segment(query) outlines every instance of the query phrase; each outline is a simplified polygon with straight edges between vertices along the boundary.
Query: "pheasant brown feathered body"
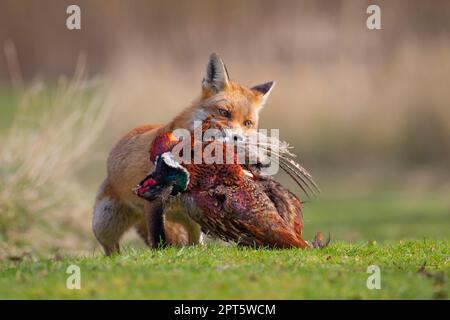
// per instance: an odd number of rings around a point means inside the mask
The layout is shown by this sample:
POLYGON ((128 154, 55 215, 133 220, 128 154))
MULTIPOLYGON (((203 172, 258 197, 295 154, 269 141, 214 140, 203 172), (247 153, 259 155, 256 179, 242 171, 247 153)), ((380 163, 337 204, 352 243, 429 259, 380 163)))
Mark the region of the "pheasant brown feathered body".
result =
POLYGON ((223 171, 211 176, 203 176, 184 198, 190 197, 196 206, 196 210, 188 210, 191 217, 201 225, 203 230, 226 241, 234 241, 244 245, 250 245, 276 247, 300 247, 304 249, 307 245, 302 237, 301 203, 298 198, 272 179, 256 179, 243 174, 237 179, 222 179, 223 171))

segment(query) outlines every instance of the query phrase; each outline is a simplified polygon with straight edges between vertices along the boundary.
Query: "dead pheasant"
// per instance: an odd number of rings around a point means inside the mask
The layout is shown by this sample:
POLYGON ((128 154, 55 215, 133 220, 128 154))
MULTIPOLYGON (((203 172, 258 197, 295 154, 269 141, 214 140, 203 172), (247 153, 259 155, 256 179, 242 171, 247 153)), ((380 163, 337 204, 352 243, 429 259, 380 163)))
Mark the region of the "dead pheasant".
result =
MULTIPOLYGON (((302 237, 302 203, 296 196, 270 177, 264 177, 258 174, 258 167, 251 165, 206 163, 196 164, 178 162, 170 151, 172 147, 179 142, 171 133, 162 133, 155 141, 150 152, 152 161, 156 163, 155 170, 142 181, 134 191, 137 195, 151 201, 159 201, 163 206, 165 199, 160 200, 161 195, 179 195, 186 206, 188 214, 201 226, 204 232, 227 241, 234 241, 241 245, 262 246, 282 248, 297 247, 302 248, 323 246, 323 242, 317 238, 309 245, 302 237)), ((201 143, 203 148, 207 145, 217 142, 201 142, 192 140, 192 144, 201 143)), ((224 149, 224 156, 230 151, 224 149)), ((162 210, 156 210, 158 215, 162 210)), ((236 157, 236 153, 231 156, 236 157)))

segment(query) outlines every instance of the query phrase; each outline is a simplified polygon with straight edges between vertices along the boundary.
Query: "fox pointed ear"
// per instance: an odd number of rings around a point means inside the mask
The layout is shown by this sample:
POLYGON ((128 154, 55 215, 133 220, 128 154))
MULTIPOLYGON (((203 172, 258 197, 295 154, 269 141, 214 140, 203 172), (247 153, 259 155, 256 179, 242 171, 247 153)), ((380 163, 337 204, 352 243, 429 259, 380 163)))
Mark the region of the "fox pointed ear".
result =
POLYGON ((257 85, 251 88, 251 89, 256 91, 260 93, 262 96, 262 101, 261 105, 264 106, 275 84, 275 82, 273 81, 268 82, 263 84, 257 85))
POLYGON ((229 82, 229 78, 227 70, 225 65, 220 57, 215 53, 211 53, 209 60, 203 80, 202 84, 202 88, 204 93, 215 94, 223 90, 228 86, 229 82))

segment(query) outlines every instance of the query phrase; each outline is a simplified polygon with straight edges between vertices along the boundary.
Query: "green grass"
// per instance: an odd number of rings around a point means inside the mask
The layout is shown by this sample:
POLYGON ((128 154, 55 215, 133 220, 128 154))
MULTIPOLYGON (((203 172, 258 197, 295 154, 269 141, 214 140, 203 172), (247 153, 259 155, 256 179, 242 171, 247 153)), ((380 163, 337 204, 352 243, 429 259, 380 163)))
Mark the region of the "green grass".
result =
POLYGON ((329 196, 325 193, 321 195, 319 199, 305 205, 304 212, 305 230, 306 238, 313 238, 315 231, 320 230, 326 234, 331 233, 332 238, 339 240, 351 241, 370 240, 403 240, 444 239, 448 240, 450 227, 450 200, 447 194, 428 191, 424 191, 418 194, 414 193, 389 191, 385 192, 373 191, 369 194, 361 196, 350 196, 349 194, 344 197, 329 196))
POLYGON ((0 263, 0 298, 66 298, 185 299, 253 299, 326 299, 331 298, 372 299, 419 299, 448 298, 450 293, 450 254, 449 241, 419 241, 397 242, 393 244, 359 243, 355 244, 335 243, 322 250, 304 251, 294 249, 288 250, 271 250, 229 247, 213 245, 159 250, 127 249, 120 255, 108 258, 98 254, 86 257, 38 259, 26 258, 21 261, 5 260, 0 263), (66 290, 66 269, 71 263, 81 267, 81 290, 66 290), (368 265, 378 265, 381 270, 381 290, 369 290, 366 286, 368 265))
MULTIPOLYGON (((106 258, 97 250, 95 254, 87 254, 95 241, 90 226, 93 197, 104 175, 104 156, 92 160, 81 172, 73 176, 92 198, 80 197, 80 208, 71 213, 56 206, 37 214, 35 201, 25 203, 28 211, 20 212, 4 226, 17 241, 0 241, 0 298, 117 298, 176 299, 215 298, 256 299, 369 298, 384 299, 449 298, 450 256, 449 242, 450 218, 450 200, 448 196, 448 179, 434 175, 435 183, 416 189, 422 180, 407 179, 407 172, 400 171, 394 175, 387 173, 379 176, 367 168, 361 171, 368 173, 368 177, 355 182, 345 173, 326 175, 318 180, 322 190, 319 199, 306 203, 304 210, 304 236, 310 240, 319 229, 326 235, 330 232, 334 242, 324 250, 305 251, 295 250, 260 250, 214 245, 158 250, 152 251, 142 247, 142 242, 126 242, 122 255, 106 258), (67 266, 75 264, 81 268, 81 290, 66 290, 67 266), (366 289, 367 266, 377 264, 381 269, 381 290, 366 289), (40 222, 51 223, 52 228, 43 229, 40 222), (74 252, 84 252, 84 256, 73 256, 74 252), (22 227, 29 225, 34 232, 22 227)), ((15 110, 13 106, 20 96, 11 91, 0 90, 0 138, 11 125, 15 110)), ((44 195, 53 193, 47 182, 41 186, 44 195)), ((23 205, 23 195, 14 188, 18 205, 23 205)), ((104 150, 109 148, 99 141, 94 148, 104 150)), ((295 191, 299 190, 287 180, 281 180, 295 191)), ((57 181, 70 180, 65 172, 57 181)), ((31 119, 42 110, 33 108, 31 119)), ((25 145, 23 153, 27 154, 29 147, 25 145)))
POLYGON ((18 98, 16 93, 12 90, 8 90, 4 88, 0 87, 0 111, 1 115, 0 120, 0 134, 7 130, 9 128, 14 116, 15 111, 14 108, 18 98))

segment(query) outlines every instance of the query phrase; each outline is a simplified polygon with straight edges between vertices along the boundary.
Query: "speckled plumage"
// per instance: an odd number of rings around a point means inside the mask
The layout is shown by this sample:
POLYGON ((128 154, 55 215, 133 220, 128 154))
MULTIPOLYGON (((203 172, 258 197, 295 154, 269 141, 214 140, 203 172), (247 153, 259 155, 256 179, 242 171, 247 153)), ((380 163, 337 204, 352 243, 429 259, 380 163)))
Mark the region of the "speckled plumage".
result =
POLYGON ((244 245, 250 245, 276 247, 300 247, 304 249, 307 245, 302 238, 301 202, 296 197, 272 179, 262 180, 256 180, 245 175, 238 180, 233 180, 228 184, 224 183, 219 174, 215 179, 218 186, 211 186, 205 190, 204 180, 208 180, 208 184, 214 179, 200 179, 200 185, 190 188, 188 193, 182 196, 186 198, 190 197, 196 206, 196 210, 188 211, 190 215, 202 228, 206 232, 227 241, 234 241, 244 245))

